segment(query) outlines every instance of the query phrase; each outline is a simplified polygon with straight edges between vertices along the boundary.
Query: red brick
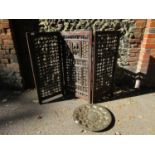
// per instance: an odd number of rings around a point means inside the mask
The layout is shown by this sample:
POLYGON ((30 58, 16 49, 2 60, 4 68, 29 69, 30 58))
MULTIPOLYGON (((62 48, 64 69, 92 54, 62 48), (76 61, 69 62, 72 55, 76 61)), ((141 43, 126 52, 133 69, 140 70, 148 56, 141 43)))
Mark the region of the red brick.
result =
POLYGON ((141 46, 141 44, 139 43, 132 43, 134 44, 130 44, 130 48, 140 48, 141 46))
POLYGON ((12 70, 17 71, 15 72, 19 72, 19 65, 17 63, 13 63, 11 64, 7 64, 7 67, 11 69, 12 70))
POLYGON ((155 48, 155 44, 142 44, 142 47, 147 48, 155 48))
POLYGON ((133 32, 142 32, 143 30, 143 28, 135 28, 134 27, 133 32))
POLYGON ((1 63, 4 64, 8 64, 9 62, 9 60, 7 59, 1 59, 1 63))
POLYGON ((149 61, 150 56, 148 57, 140 57, 139 59, 139 63, 140 61, 142 66, 144 64, 142 63, 149 61))
POLYGON ((151 56, 155 57, 155 49, 153 50, 151 50, 151 56))
POLYGON ((144 38, 143 43, 155 43, 155 38, 146 38, 148 39, 144 38))
POLYGON ((3 39, 11 39, 12 41, 12 36, 10 36, 10 34, 1 33, 0 36, 1 34, 0 38, 3 39))
POLYGON ((134 21, 139 22, 146 22, 148 20, 146 19, 137 19, 134 21))
POLYGON ((144 62, 140 61, 139 61, 138 65, 140 66, 137 66, 143 68, 147 67, 149 61, 144 62))
POLYGON ((142 33, 138 32, 134 32, 134 37, 137 39, 141 39, 142 35, 142 33))
POLYGON ((155 57, 155 53, 151 53, 151 56, 154 57, 155 57))
POLYGON ((144 38, 155 38, 155 34, 144 34, 144 38))
POLYGON ((130 66, 131 65, 132 66, 137 65, 137 62, 128 62, 130 66))
POLYGON ((143 62, 142 66, 141 64, 141 69, 143 70, 147 70, 148 68, 149 61, 147 62, 143 62))
POLYGON ((13 41, 10 39, 4 39, 3 41, 4 45, 13 45, 13 41))
POLYGON ((141 55, 143 54, 147 54, 145 53, 149 54, 151 49, 141 48, 141 52, 140 50, 141 55))
POLYGON ((0 35, 1 39, 4 39, 6 35, 5 33, 1 33, 0 35))
POLYGON ((151 22, 149 26, 150 27, 155 27, 155 22, 151 22))
POLYGON ((136 21, 136 22, 135 24, 137 28, 144 28, 146 25, 146 20, 141 20, 143 21, 136 21))
POLYGON ((139 57, 139 61, 146 60, 147 60, 147 62, 150 57, 150 53, 148 54, 144 54, 139 57))
POLYGON ((140 60, 142 64, 141 67, 145 67, 147 63, 148 64, 149 63, 149 59, 142 59, 144 60, 140 60))
POLYGON ((135 57, 136 55, 136 53, 129 53, 130 58, 131 57, 135 57))
POLYGON ((149 19, 148 18, 146 27, 155 27, 155 20, 151 19, 149 19))
POLYGON ((155 49, 151 49, 151 53, 155 53, 155 49))
POLYGON ((128 60, 128 62, 133 62, 138 60, 138 58, 136 57, 129 57, 128 60))
POLYGON ((129 43, 140 43, 141 41, 141 39, 129 39, 129 43))
POLYGON ((137 57, 138 56, 139 56, 140 53, 135 53, 137 57))
POLYGON ((9 28, 9 22, 2 22, 2 28, 9 28))
POLYGON ((1 19, 1 21, 0 19, 1 23, 5 22, 9 22, 9 20, 7 19, 1 19))
POLYGON ((8 39, 12 39, 12 35, 11 32, 8 32, 6 35, 8 39))
POLYGON ((2 48, 5 49, 10 49, 14 48, 14 45, 2 45, 2 48))
POLYGON ((140 48, 130 48, 129 51, 129 53, 139 53, 140 52, 140 48))
POLYGON ((11 33, 10 27, 8 30, 7 28, 7 33, 11 33))

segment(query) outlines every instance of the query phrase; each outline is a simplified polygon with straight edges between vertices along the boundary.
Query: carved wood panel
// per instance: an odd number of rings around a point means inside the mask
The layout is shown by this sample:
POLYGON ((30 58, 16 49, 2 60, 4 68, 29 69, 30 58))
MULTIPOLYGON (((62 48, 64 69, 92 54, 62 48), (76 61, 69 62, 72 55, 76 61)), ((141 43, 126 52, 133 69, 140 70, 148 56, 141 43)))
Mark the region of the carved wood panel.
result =
POLYGON ((92 35, 91 31, 76 31, 72 32, 62 32, 63 45, 64 61, 64 71, 65 75, 64 75, 66 84, 65 82, 66 94, 84 98, 90 101, 91 96, 91 88, 90 90, 91 84, 91 80, 90 82, 91 74, 91 50, 92 44, 91 46, 92 39, 92 35))

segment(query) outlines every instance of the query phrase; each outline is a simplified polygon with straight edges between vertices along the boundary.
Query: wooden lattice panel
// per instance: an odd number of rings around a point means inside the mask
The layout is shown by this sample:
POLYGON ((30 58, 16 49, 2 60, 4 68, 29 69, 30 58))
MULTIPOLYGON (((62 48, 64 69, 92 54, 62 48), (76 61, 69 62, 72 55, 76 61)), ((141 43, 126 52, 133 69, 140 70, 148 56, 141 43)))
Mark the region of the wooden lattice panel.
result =
POLYGON ((113 90, 114 68, 115 69, 116 62, 117 56, 118 47, 119 37, 119 33, 117 32, 96 32, 95 37, 95 51, 94 56, 95 54, 94 61, 94 73, 93 92, 93 100, 95 101, 102 100, 102 97, 105 97, 105 94, 112 94, 113 90))
POLYGON ((30 51, 30 55, 33 69, 34 73, 34 78, 36 82, 36 86, 38 91, 38 94, 40 102, 41 104, 43 101, 43 100, 54 96, 60 94, 62 94, 62 69, 61 62, 62 62, 60 50, 59 45, 60 47, 59 39, 60 41, 59 34, 57 33, 42 33, 34 34, 36 33, 32 33, 27 35, 28 40, 30 47, 29 45, 30 51))
POLYGON ((75 31, 73 32, 62 32, 61 34, 56 32, 48 33, 32 33, 27 35, 27 38, 30 51, 30 57, 32 66, 39 99, 40 103, 41 103, 45 100, 60 94, 67 97, 68 96, 74 97, 74 96, 86 99, 90 102, 92 101, 95 102, 100 100, 108 94, 112 94, 113 90, 114 71, 116 63, 118 47, 119 37, 119 32, 96 32, 94 41, 95 49, 92 54, 92 35, 91 31, 75 31))
POLYGON ((70 94, 87 99, 90 101, 90 80, 91 62, 91 43, 92 35, 90 31, 81 31, 75 32, 77 31, 73 32, 63 32, 62 35, 64 42, 63 50, 64 56, 64 63, 65 69, 64 73, 65 73, 64 77, 66 78, 65 82, 66 93, 70 95, 70 94))

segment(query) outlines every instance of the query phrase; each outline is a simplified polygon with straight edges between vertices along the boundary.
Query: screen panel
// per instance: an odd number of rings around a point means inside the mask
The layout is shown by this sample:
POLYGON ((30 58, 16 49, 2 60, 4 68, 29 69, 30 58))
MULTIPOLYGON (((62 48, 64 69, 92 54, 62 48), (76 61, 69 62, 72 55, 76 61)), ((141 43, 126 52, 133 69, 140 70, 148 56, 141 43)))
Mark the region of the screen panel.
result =
POLYGON ((41 103, 45 103, 43 102, 51 98, 55 99, 56 95, 58 95, 58 97, 63 95, 63 83, 62 64, 62 59, 60 51, 60 44, 59 39, 60 41, 60 37, 59 33, 54 32, 50 33, 27 33, 27 40, 29 48, 30 53, 31 65, 32 65, 34 78, 37 89, 40 104, 41 103))
POLYGON ((109 31, 105 31, 107 32, 96 32, 95 35, 95 44, 94 57, 93 78, 93 95, 92 93, 93 101, 95 102, 100 101, 109 95, 112 95, 113 91, 114 75, 115 68, 117 59, 118 48, 119 40, 119 32, 109 31))
POLYGON ((66 94, 82 98, 87 99, 90 103, 91 95, 91 88, 90 90, 91 84, 91 58, 92 36, 92 32, 90 31, 74 31, 72 32, 61 32, 62 36, 63 48, 62 48, 64 56, 64 70, 65 76, 64 74, 65 80, 65 84, 66 94))

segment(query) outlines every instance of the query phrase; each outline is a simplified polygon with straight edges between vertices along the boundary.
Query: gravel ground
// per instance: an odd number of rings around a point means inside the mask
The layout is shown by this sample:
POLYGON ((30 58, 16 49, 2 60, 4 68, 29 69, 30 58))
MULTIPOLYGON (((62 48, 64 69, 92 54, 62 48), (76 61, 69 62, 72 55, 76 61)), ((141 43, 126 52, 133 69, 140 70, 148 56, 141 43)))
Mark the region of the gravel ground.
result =
POLYGON ((68 100, 41 105, 40 106, 37 102, 36 90, 28 90, 23 92, 19 91, 14 91, 4 90, 0 92, 0 134, 11 135, 22 135, 26 134, 35 135, 39 134, 48 135, 50 134, 55 135, 71 135, 88 134, 111 135, 128 135, 155 134, 155 93, 151 93, 134 97, 132 97, 101 103, 99 104, 108 108, 113 114, 115 118, 113 125, 110 129, 103 132, 94 132, 86 131, 81 128, 74 123, 72 116, 74 109, 80 105, 87 103, 86 101, 79 99, 68 100))

